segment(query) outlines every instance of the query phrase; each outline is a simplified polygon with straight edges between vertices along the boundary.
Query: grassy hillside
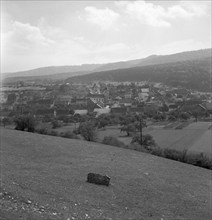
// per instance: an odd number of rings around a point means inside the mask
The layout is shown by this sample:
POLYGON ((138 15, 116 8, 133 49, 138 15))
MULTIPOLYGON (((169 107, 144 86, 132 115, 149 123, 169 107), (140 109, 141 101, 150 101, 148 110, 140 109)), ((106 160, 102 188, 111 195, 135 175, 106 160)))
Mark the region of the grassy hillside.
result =
POLYGON ((181 86, 185 87, 189 89, 194 89, 206 91, 210 91, 211 89, 210 81, 211 73, 211 57, 202 59, 198 60, 185 61, 172 63, 160 64, 122 69, 107 71, 100 72, 79 76, 72 77, 66 81, 69 82, 85 82, 98 80, 125 81, 147 81, 160 82, 164 83, 168 85, 177 86, 181 86))
POLYGON ((122 220, 129 219, 162 220, 181 219, 188 220, 211 219, 212 216, 210 196, 211 184, 211 171, 204 169, 138 152, 99 144, 61 138, 11 130, 1 129, 1 175, 0 216, 4 219, 12 220, 23 219, 93 219, 105 219, 122 220), (111 185, 108 187, 90 184, 86 182, 86 176, 88 172, 96 172, 109 175, 111 178, 111 185))

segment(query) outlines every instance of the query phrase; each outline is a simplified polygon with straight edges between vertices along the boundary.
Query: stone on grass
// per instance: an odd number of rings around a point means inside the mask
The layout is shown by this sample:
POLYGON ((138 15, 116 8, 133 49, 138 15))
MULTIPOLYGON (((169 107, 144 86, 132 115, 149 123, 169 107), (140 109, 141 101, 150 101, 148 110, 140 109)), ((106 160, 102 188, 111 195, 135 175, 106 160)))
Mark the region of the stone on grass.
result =
POLYGON ((87 178, 87 182, 96 184, 101 185, 109 186, 110 181, 110 177, 107 177, 109 176, 93 173, 88 173, 87 178))

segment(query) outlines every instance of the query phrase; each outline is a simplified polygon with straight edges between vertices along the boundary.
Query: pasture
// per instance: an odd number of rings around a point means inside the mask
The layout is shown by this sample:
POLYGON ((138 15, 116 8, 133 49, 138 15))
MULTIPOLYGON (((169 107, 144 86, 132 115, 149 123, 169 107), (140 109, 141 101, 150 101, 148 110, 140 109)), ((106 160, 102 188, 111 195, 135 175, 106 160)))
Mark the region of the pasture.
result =
POLYGON ((73 219, 78 220, 88 219, 95 220, 107 219, 118 220, 135 220, 139 219, 152 220, 188 219, 197 220, 201 219, 208 220, 212 217, 210 193, 211 185, 211 171, 209 170, 135 151, 101 144, 63 138, 5 129, 1 129, 1 176, 0 199, 0 215, 2 220, 21 220, 25 219, 36 220, 38 219, 67 220, 73 219), (89 172, 94 172, 110 176, 112 184, 108 187, 91 184, 86 182, 86 177, 89 172))
MULTIPOLYGON (((147 127, 143 129, 143 133, 152 135, 156 142, 159 147, 163 148, 167 148, 179 150, 183 150, 187 149, 189 153, 190 152, 198 153, 202 152, 206 155, 210 157, 212 156, 212 137, 211 122, 196 122, 181 124, 185 122, 179 123, 181 122, 174 122, 173 124, 171 123, 162 125, 160 124, 152 124, 147 127), (174 129, 180 125, 183 129, 174 129)), ((131 141, 132 137, 127 137, 125 132, 120 133, 120 126, 112 127, 113 128, 108 127, 104 130, 98 130, 99 135, 99 139, 103 139, 105 135, 106 136, 115 136, 121 141, 128 145, 131 141)))
MULTIPOLYGON (((212 137, 211 122, 158 122, 154 123, 149 123, 148 127, 143 129, 143 133, 152 135, 156 142, 159 147, 164 148, 176 149, 181 151, 186 149, 188 152, 199 153, 203 152, 206 155, 210 157, 212 156, 212 137)), ((98 136, 98 142, 101 142, 105 136, 114 136, 127 145, 130 145, 133 136, 127 136, 125 132, 120 132, 120 125, 116 125, 114 126, 106 126, 105 128, 97 130, 98 136)), ((80 125, 71 124, 71 125, 61 127, 53 130, 55 130, 60 133, 64 133, 67 131, 71 131, 80 125)))

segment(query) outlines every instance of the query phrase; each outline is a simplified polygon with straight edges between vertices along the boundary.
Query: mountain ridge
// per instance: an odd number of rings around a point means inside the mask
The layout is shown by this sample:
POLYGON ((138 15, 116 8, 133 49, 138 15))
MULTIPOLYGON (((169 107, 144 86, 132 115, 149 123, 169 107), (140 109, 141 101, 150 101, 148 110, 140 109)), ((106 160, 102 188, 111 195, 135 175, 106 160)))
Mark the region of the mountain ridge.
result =
POLYGON ((193 60, 207 57, 211 57, 211 53, 212 49, 212 48, 192 51, 187 51, 179 53, 172 54, 166 55, 151 55, 145 58, 131 60, 115 62, 103 64, 88 64, 65 66, 54 66, 42 67, 30 70, 16 72, 10 73, 3 73, 4 79, 15 77, 41 77, 41 78, 46 76, 47 78, 52 76, 52 77, 57 79, 62 78, 71 77, 75 75, 84 75, 93 72, 97 72, 109 70, 121 69, 139 66, 146 66, 150 65, 168 63, 189 60, 193 60), (55 75, 58 74, 58 76, 55 75))

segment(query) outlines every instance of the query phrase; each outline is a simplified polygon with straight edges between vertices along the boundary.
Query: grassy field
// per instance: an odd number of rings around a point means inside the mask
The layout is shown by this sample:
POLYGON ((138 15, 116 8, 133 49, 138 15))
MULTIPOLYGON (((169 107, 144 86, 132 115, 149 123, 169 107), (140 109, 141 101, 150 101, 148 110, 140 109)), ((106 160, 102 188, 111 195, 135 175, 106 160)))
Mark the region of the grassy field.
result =
POLYGON ((1 219, 14 220, 24 219, 35 220, 39 219, 43 220, 52 219, 76 220, 87 219, 95 220, 99 219, 116 220, 125 220, 129 219, 140 220, 208 220, 212 218, 211 195, 211 171, 197 167, 143 153, 115 147, 81 141, 17 131, 5 129, 1 129, 1 174, 0 213, 1 219), (111 178, 111 185, 108 187, 86 183, 86 177, 88 172, 96 172, 109 175, 111 178))
MULTIPOLYGON (((174 129, 176 126, 181 125, 180 122, 175 123, 163 124, 165 125, 157 124, 153 124, 148 127, 144 129, 144 134, 151 134, 155 140, 158 145, 162 148, 169 148, 173 149, 182 150, 186 149, 190 152, 195 152, 199 153, 202 152, 206 154, 207 156, 212 157, 212 137, 211 122, 205 122, 189 123, 191 124, 186 123, 182 125, 183 129, 174 129)), ((99 135, 99 139, 103 139, 105 135, 106 136, 115 136, 121 141, 128 145, 131 141, 133 137, 126 137, 126 133, 120 133, 120 130, 118 126, 111 128, 109 127, 105 130, 98 130, 99 135)))

